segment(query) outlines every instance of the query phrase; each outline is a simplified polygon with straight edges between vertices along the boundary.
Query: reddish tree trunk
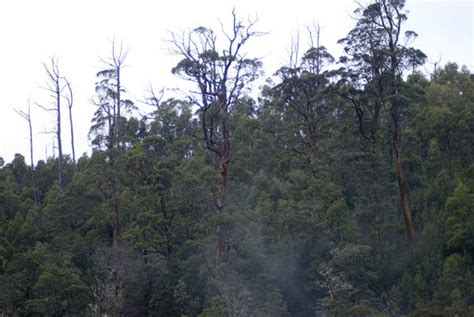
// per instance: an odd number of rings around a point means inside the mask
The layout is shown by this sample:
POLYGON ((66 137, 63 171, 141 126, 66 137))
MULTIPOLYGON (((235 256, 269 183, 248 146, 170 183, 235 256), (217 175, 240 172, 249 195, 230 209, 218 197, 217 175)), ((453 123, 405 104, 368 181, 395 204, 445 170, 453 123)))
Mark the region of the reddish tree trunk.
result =
POLYGON ((408 238, 411 241, 414 237, 414 229, 411 210, 409 206, 408 197, 406 187, 406 181, 403 170, 402 166, 401 157, 401 148, 400 144, 395 144, 396 167, 397 177, 398 179, 399 191, 403 212, 403 214, 406 226, 408 238))

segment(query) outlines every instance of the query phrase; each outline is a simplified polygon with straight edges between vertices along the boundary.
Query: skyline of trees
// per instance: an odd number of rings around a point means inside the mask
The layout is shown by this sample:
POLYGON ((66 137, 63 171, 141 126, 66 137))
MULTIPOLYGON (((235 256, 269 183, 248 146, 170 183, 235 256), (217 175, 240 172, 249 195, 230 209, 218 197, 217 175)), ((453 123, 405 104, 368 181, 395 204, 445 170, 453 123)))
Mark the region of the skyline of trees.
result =
MULTIPOLYGON (((165 98, 150 91, 145 100, 154 107, 141 115, 122 82, 127 51, 121 43, 112 42, 112 51, 97 74, 93 104, 97 107, 91 125, 92 152, 79 158, 63 155, 27 164, 20 153, 0 167, 0 314, 30 316, 108 315, 117 316, 347 316, 426 316, 470 316, 474 309, 474 272, 472 264, 474 241, 474 76, 468 69, 449 62, 428 77, 416 69, 427 59, 421 51, 401 43, 402 35, 415 36, 415 32, 402 30, 406 18, 403 0, 375 0, 356 11, 355 26, 343 40, 345 55, 337 62, 320 40, 320 27, 308 28, 308 47, 304 52, 295 41, 288 65, 282 65, 258 90, 250 88, 261 73, 262 61, 246 54, 247 47, 258 41, 257 20, 242 19, 233 11, 231 24, 217 31, 202 26, 172 35, 169 43, 179 58, 172 72, 191 83, 187 95, 165 98)), ((58 117, 62 106, 72 109, 72 86, 60 73, 56 59, 50 66, 45 65, 58 117)), ((55 120, 57 143, 61 145, 61 119, 55 120)), ((32 122, 29 112, 19 112, 22 119, 32 122)))

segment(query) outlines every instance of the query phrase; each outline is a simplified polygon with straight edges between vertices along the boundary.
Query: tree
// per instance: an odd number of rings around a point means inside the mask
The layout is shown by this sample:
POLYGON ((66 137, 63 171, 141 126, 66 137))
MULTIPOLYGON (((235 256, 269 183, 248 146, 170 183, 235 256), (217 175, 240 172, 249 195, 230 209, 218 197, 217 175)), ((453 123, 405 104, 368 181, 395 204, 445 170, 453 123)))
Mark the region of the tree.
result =
POLYGON ((367 179, 366 183, 370 184, 367 189, 368 193, 367 204, 371 211, 371 224, 374 233, 373 246, 373 252, 376 262, 380 261, 382 254, 382 232, 383 218, 381 209, 381 189, 380 168, 382 156, 382 147, 381 124, 384 107, 383 95, 384 91, 384 57, 382 53, 382 38, 380 30, 374 28, 361 19, 354 29, 350 31, 346 38, 339 40, 339 43, 346 45, 344 49, 346 55, 340 59, 346 66, 342 69, 341 90, 341 94, 354 109, 357 130, 361 139, 361 150, 365 154, 367 163, 362 165, 363 175, 367 179))
POLYGON ((76 167, 76 157, 75 152, 74 135, 73 118, 72 114, 73 100, 73 94, 70 82, 65 78, 64 78, 67 87, 68 93, 69 94, 65 95, 66 100, 69 112, 70 133, 71 139, 71 144, 72 158, 74 166, 75 169, 76 167))
POLYGON ((114 40, 112 43, 112 52, 110 57, 102 60, 105 68, 96 74, 98 80, 95 86, 96 97, 92 102, 98 107, 92 120, 93 124, 89 133, 96 136, 92 143, 100 148, 103 144, 109 150, 123 146, 122 134, 125 124, 124 113, 129 112, 135 108, 134 103, 128 99, 122 99, 123 95, 126 91, 122 84, 122 70, 124 66, 128 51, 124 49, 122 42, 117 48, 117 44, 114 40))
MULTIPOLYGON (((331 116, 335 113, 331 107, 331 89, 329 82, 334 73, 326 70, 335 60, 320 43, 320 27, 316 26, 316 36, 308 27, 311 46, 302 57, 300 64, 281 68, 277 73, 281 78, 282 82, 273 88, 274 102, 282 113, 283 129, 281 133, 286 142, 283 146, 298 154, 302 154, 308 157, 309 163, 309 169, 314 178, 321 178, 317 162, 321 160, 319 156, 323 137, 330 128, 331 116)), ((293 59, 298 60, 297 51, 291 54, 293 59)))
POLYGON ((455 188, 453 195, 448 198, 446 203, 446 207, 449 213, 446 219, 446 224, 447 226, 445 235, 446 247, 449 250, 455 250, 461 253, 467 253, 474 254, 474 216, 472 212, 474 205, 474 193, 468 187, 461 183, 455 188))
MULTIPOLYGON (((375 7, 371 17, 372 21, 378 26, 383 28, 385 44, 390 63, 388 69, 389 80, 388 91, 393 128, 392 137, 392 141, 395 154, 395 163, 401 202, 409 240, 412 240, 414 236, 414 228, 411 211, 408 200, 408 190, 406 186, 407 182, 402 164, 402 136, 403 114, 402 109, 404 102, 402 94, 401 77, 404 70, 409 66, 414 66, 423 64, 426 57, 421 51, 401 46, 400 42, 401 30, 401 25, 407 18, 405 14, 400 11, 404 8, 404 0, 383 0, 375 7)), ((408 31, 404 33, 407 38, 416 37, 416 32, 408 31)))
POLYGON ((114 313, 121 310, 126 299, 125 293, 127 289, 124 279, 130 271, 133 261, 128 259, 128 252, 122 242, 123 221, 129 199, 121 177, 123 173, 123 156, 127 149, 127 144, 124 137, 127 122, 137 122, 131 119, 127 121, 126 112, 130 113, 135 107, 131 100, 123 98, 126 91, 122 84, 122 72, 128 52, 124 47, 122 43, 118 44, 113 40, 111 54, 108 58, 102 60, 105 68, 96 74, 98 80, 95 84, 95 96, 92 101, 97 108, 94 114, 89 135, 94 137, 92 143, 95 147, 93 158, 96 174, 92 176, 96 182, 104 200, 102 207, 102 218, 97 220, 105 232, 107 247, 97 247, 95 251, 98 263, 104 267, 99 269, 98 277, 94 278, 99 288, 96 292, 97 302, 103 295, 107 308, 102 308, 109 312, 114 313))
POLYGON ((117 248, 120 238, 120 208, 118 195, 119 193, 119 180, 117 176, 116 162, 121 154, 124 144, 122 138, 123 129, 126 120, 122 113, 134 109, 134 103, 128 99, 122 99, 122 94, 125 90, 121 83, 121 72, 127 55, 127 51, 123 49, 123 43, 118 49, 114 40, 112 43, 112 53, 110 58, 103 60, 106 68, 97 73, 98 81, 95 88, 96 94, 96 99, 92 101, 98 107, 92 120, 93 124, 89 133, 96 136, 92 143, 100 149, 105 144, 105 169, 108 187, 106 192, 112 212, 111 223, 113 229, 112 240, 112 246, 117 248))
MULTIPOLYGON (((392 142, 395 158, 395 166, 401 203, 409 241, 414 238, 414 229, 411 211, 408 200, 407 182, 402 164, 402 142, 403 108, 407 103, 407 99, 403 94, 402 76, 404 70, 423 64, 426 57, 421 51, 401 45, 402 33, 401 25, 408 18, 403 11, 405 0, 376 0, 367 6, 362 6, 356 11, 360 16, 356 26, 345 39, 339 41, 346 45, 346 53, 350 54, 351 59, 344 57, 343 62, 352 62, 360 74, 353 73, 348 77, 352 79, 359 78, 359 83, 361 78, 369 84, 376 85, 374 91, 375 104, 369 136, 365 136, 371 143, 375 142, 375 138, 383 108, 388 106, 392 123, 392 142)), ((359 121, 359 126, 362 134, 365 134, 363 122, 364 109, 352 99, 359 121)), ((416 32, 408 31, 404 33, 407 41, 416 37, 416 32)))
POLYGON ((35 103, 44 110, 54 112, 56 116, 56 122, 55 127, 53 130, 56 135, 57 146, 58 150, 58 180, 61 191, 64 186, 64 175, 63 167, 64 163, 62 142, 61 117, 61 101, 64 96, 63 92, 66 86, 68 87, 68 93, 71 95, 66 95, 67 102, 72 102, 72 91, 66 77, 62 76, 60 72, 57 58, 52 57, 50 60, 50 64, 44 63, 43 66, 47 75, 46 80, 46 85, 45 90, 49 92, 53 102, 54 107, 46 107, 38 103, 35 103))
MULTIPOLYGON (((243 49, 251 38, 261 34, 253 30, 257 21, 249 19, 246 24, 237 17, 235 10, 232 10, 232 23, 230 32, 226 32, 223 25, 221 25, 225 43, 218 42, 218 37, 212 29, 204 27, 199 27, 179 35, 172 33, 170 41, 175 53, 183 59, 173 68, 172 72, 193 83, 197 86, 197 90, 191 92, 189 98, 191 103, 198 107, 204 146, 207 150, 215 154, 218 159, 220 179, 215 200, 215 209, 218 214, 223 214, 228 190, 231 155, 230 143, 231 135, 231 123, 232 113, 239 100, 248 89, 248 84, 257 78, 261 63, 257 58, 247 58, 243 51, 243 49)), ((224 261, 226 251, 226 225, 220 222, 216 227, 217 241, 216 264, 216 275, 219 276, 219 267, 224 261)))
POLYGON ((33 195, 34 201, 38 206, 38 201, 35 182, 34 163, 34 157, 33 152, 34 154, 33 141, 33 133, 32 124, 31 111, 30 102, 28 99, 28 110, 29 111, 25 112, 22 110, 14 110, 15 112, 28 122, 29 132, 30 154, 31 176, 32 185, 33 189, 33 195))

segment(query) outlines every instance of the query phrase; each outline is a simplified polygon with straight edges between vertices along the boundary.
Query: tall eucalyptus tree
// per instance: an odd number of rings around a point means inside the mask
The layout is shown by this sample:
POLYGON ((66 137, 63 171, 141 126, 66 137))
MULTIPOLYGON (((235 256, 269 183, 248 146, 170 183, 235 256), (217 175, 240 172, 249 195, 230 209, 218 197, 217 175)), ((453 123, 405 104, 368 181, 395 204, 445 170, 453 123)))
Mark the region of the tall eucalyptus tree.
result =
MULTIPOLYGON (((196 89, 190 92, 189 99, 192 104, 197 107, 201 124, 202 137, 205 149, 215 154, 219 167, 220 180, 217 186, 214 209, 221 215, 224 211, 229 181, 229 170, 231 159, 231 152, 230 143, 232 133, 231 128, 232 113, 237 103, 249 88, 249 84, 257 78, 262 63, 256 58, 248 58, 243 50, 251 39, 261 33, 254 31, 256 20, 241 21, 233 10, 230 30, 226 31, 225 26, 221 25, 222 31, 219 37, 212 29, 204 27, 198 27, 182 34, 172 33, 170 42, 173 50, 182 60, 172 69, 173 73, 193 83, 196 89)), ((216 227, 217 241, 216 260, 217 270, 224 261, 226 250, 226 227, 224 223, 219 223, 216 227)))

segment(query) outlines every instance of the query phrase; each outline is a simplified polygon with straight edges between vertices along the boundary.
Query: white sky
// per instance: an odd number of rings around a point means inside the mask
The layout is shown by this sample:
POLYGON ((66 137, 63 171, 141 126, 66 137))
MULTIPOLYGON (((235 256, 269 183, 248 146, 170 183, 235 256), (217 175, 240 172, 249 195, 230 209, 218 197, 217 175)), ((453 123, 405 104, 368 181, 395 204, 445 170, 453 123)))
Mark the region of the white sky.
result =
MULTIPOLYGON (((46 130, 51 130, 54 123, 54 117, 33 105, 33 100, 47 105, 47 94, 40 87, 44 86, 45 74, 41 64, 53 56, 58 57, 61 72, 71 81, 75 97, 74 114, 77 157, 89 150, 88 132, 92 115, 95 109, 90 100, 94 93, 95 75, 101 68, 100 58, 108 58, 111 48, 111 38, 123 40, 130 49, 122 77, 132 99, 142 99, 149 86, 174 88, 182 82, 169 72, 179 59, 170 55, 167 51, 168 30, 175 31, 202 25, 216 26, 219 17, 224 23, 229 20, 231 10, 234 6, 240 16, 259 15, 258 29, 269 33, 249 43, 250 51, 263 59, 266 76, 272 75, 287 59, 287 48, 297 29, 303 29, 308 24, 319 23, 322 27, 321 41, 337 59, 343 49, 335 42, 347 34, 356 22, 350 17, 356 6, 352 0, 219 0, 177 0, 171 1, 133 0, 15 0, 0 2, 0 154, 8 163, 12 160, 15 153, 22 153, 29 163, 28 132, 27 123, 14 112, 13 108, 26 110, 28 97, 32 99, 32 116, 34 128, 35 160, 44 159, 52 154, 53 135, 41 133, 46 130)), ((441 59, 441 65, 451 60, 474 69, 474 0, 407 0, 407 8, 410 12, 405 30, 415 30, 420 36, 412 45, 422 49, 433 62, 441 59)), ((70 153, 69 129, 68 120, 64 108, 63 141, 64 153, 70 153)), ((428 63, 425 71, 431 71, 433 66, 428 63)), ((151 110, 142 106, 142 111, 151 110)))

